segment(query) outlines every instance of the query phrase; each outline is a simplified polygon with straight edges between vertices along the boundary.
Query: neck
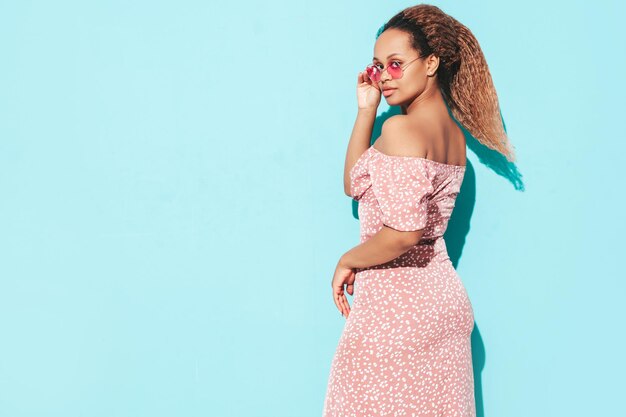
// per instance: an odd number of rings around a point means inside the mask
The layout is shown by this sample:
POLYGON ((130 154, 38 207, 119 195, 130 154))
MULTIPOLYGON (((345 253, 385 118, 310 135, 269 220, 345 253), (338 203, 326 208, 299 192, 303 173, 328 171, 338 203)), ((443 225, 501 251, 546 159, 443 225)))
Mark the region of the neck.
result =
POLYGON ((402 111, 404 115, 409 115, 422 109, 428 107, 441 105, 445 107, 445 103, 443 97, 439 88, 437 84, 433 83, 426 88, 421 95, 415 98, 412 102, 407 105, 402 105, 402 111))

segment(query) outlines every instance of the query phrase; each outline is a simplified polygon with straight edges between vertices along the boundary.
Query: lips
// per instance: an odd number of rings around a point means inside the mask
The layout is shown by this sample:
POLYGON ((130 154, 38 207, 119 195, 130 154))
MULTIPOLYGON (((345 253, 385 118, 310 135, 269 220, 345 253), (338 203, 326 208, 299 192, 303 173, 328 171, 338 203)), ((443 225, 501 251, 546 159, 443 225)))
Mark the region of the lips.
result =
POLYGON ((396 89, 394 88, 385 88, 387 89, 383 89, 383 94, 386 98, 387 97, 393 93, 396 89))

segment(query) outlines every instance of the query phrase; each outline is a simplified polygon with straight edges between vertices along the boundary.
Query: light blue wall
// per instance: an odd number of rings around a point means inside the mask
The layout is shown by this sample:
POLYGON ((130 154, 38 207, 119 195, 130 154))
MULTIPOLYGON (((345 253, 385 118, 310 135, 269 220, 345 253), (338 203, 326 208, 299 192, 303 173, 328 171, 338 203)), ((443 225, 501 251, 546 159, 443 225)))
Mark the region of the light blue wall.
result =
MULTIPOLYGON (((356 114, 356 75, 371 59, 375 33, 388 18, 413 2, 211 2, 193 1, 0 2, 0 417, 103 416, 321 417, 330 362, 344 323, 332 300, 330 283, 337 258, 359 242, 355 203, 343 194, 342 178, 345 149, 356 114)), ((624 329, 624 190, 625 135, 623 127, 625 86, 623 2, 446 2, 434 3, 469 27, 481 42, 500 100, 505 125, 519 157, 515 167, 504 166, 470 140, 467 176, 446 239, 474 307, 476 322, 473 340, 478 416, 498 417, 614 415, 622 409, 624 329)), ((390 110, 382 100, 381 117, 390 110)))

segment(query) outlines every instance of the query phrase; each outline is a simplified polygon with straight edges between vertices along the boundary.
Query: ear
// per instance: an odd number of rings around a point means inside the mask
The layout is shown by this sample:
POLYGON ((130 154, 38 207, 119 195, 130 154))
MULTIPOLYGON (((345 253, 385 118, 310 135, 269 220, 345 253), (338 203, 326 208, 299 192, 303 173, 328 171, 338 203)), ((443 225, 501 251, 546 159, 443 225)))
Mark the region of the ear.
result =
POLYGON ((439 57, 434 54, 432 54, 427 57, 426 61, 427 69, 427 74, 433 76, 436 74, 439 64, 440 60, 439 57))

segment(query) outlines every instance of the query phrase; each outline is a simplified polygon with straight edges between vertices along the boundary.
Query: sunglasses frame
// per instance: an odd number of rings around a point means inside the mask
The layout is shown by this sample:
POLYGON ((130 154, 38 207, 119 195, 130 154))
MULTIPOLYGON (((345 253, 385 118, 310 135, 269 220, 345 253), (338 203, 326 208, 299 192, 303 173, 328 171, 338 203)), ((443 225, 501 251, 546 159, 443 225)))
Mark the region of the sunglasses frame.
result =
POLYGON ((392 79, 401 79, 404 73, 404 69, 408 67, 411 63, 419 59, 424 57, 426 55, 421 55, 398 68, 396 68, 400 70, 400 74, 398 77, 394 77, 388 70, 388 66, 382 69, 382 70, 374 63, 369 64, 366 68, 367 73, 369 78, 378 83, 382 77, 382 73, 386 70, 392 79), (377 77, 379 79, 373 79, 377 77), (374 74, 374 76, 371 75, 374 74))

